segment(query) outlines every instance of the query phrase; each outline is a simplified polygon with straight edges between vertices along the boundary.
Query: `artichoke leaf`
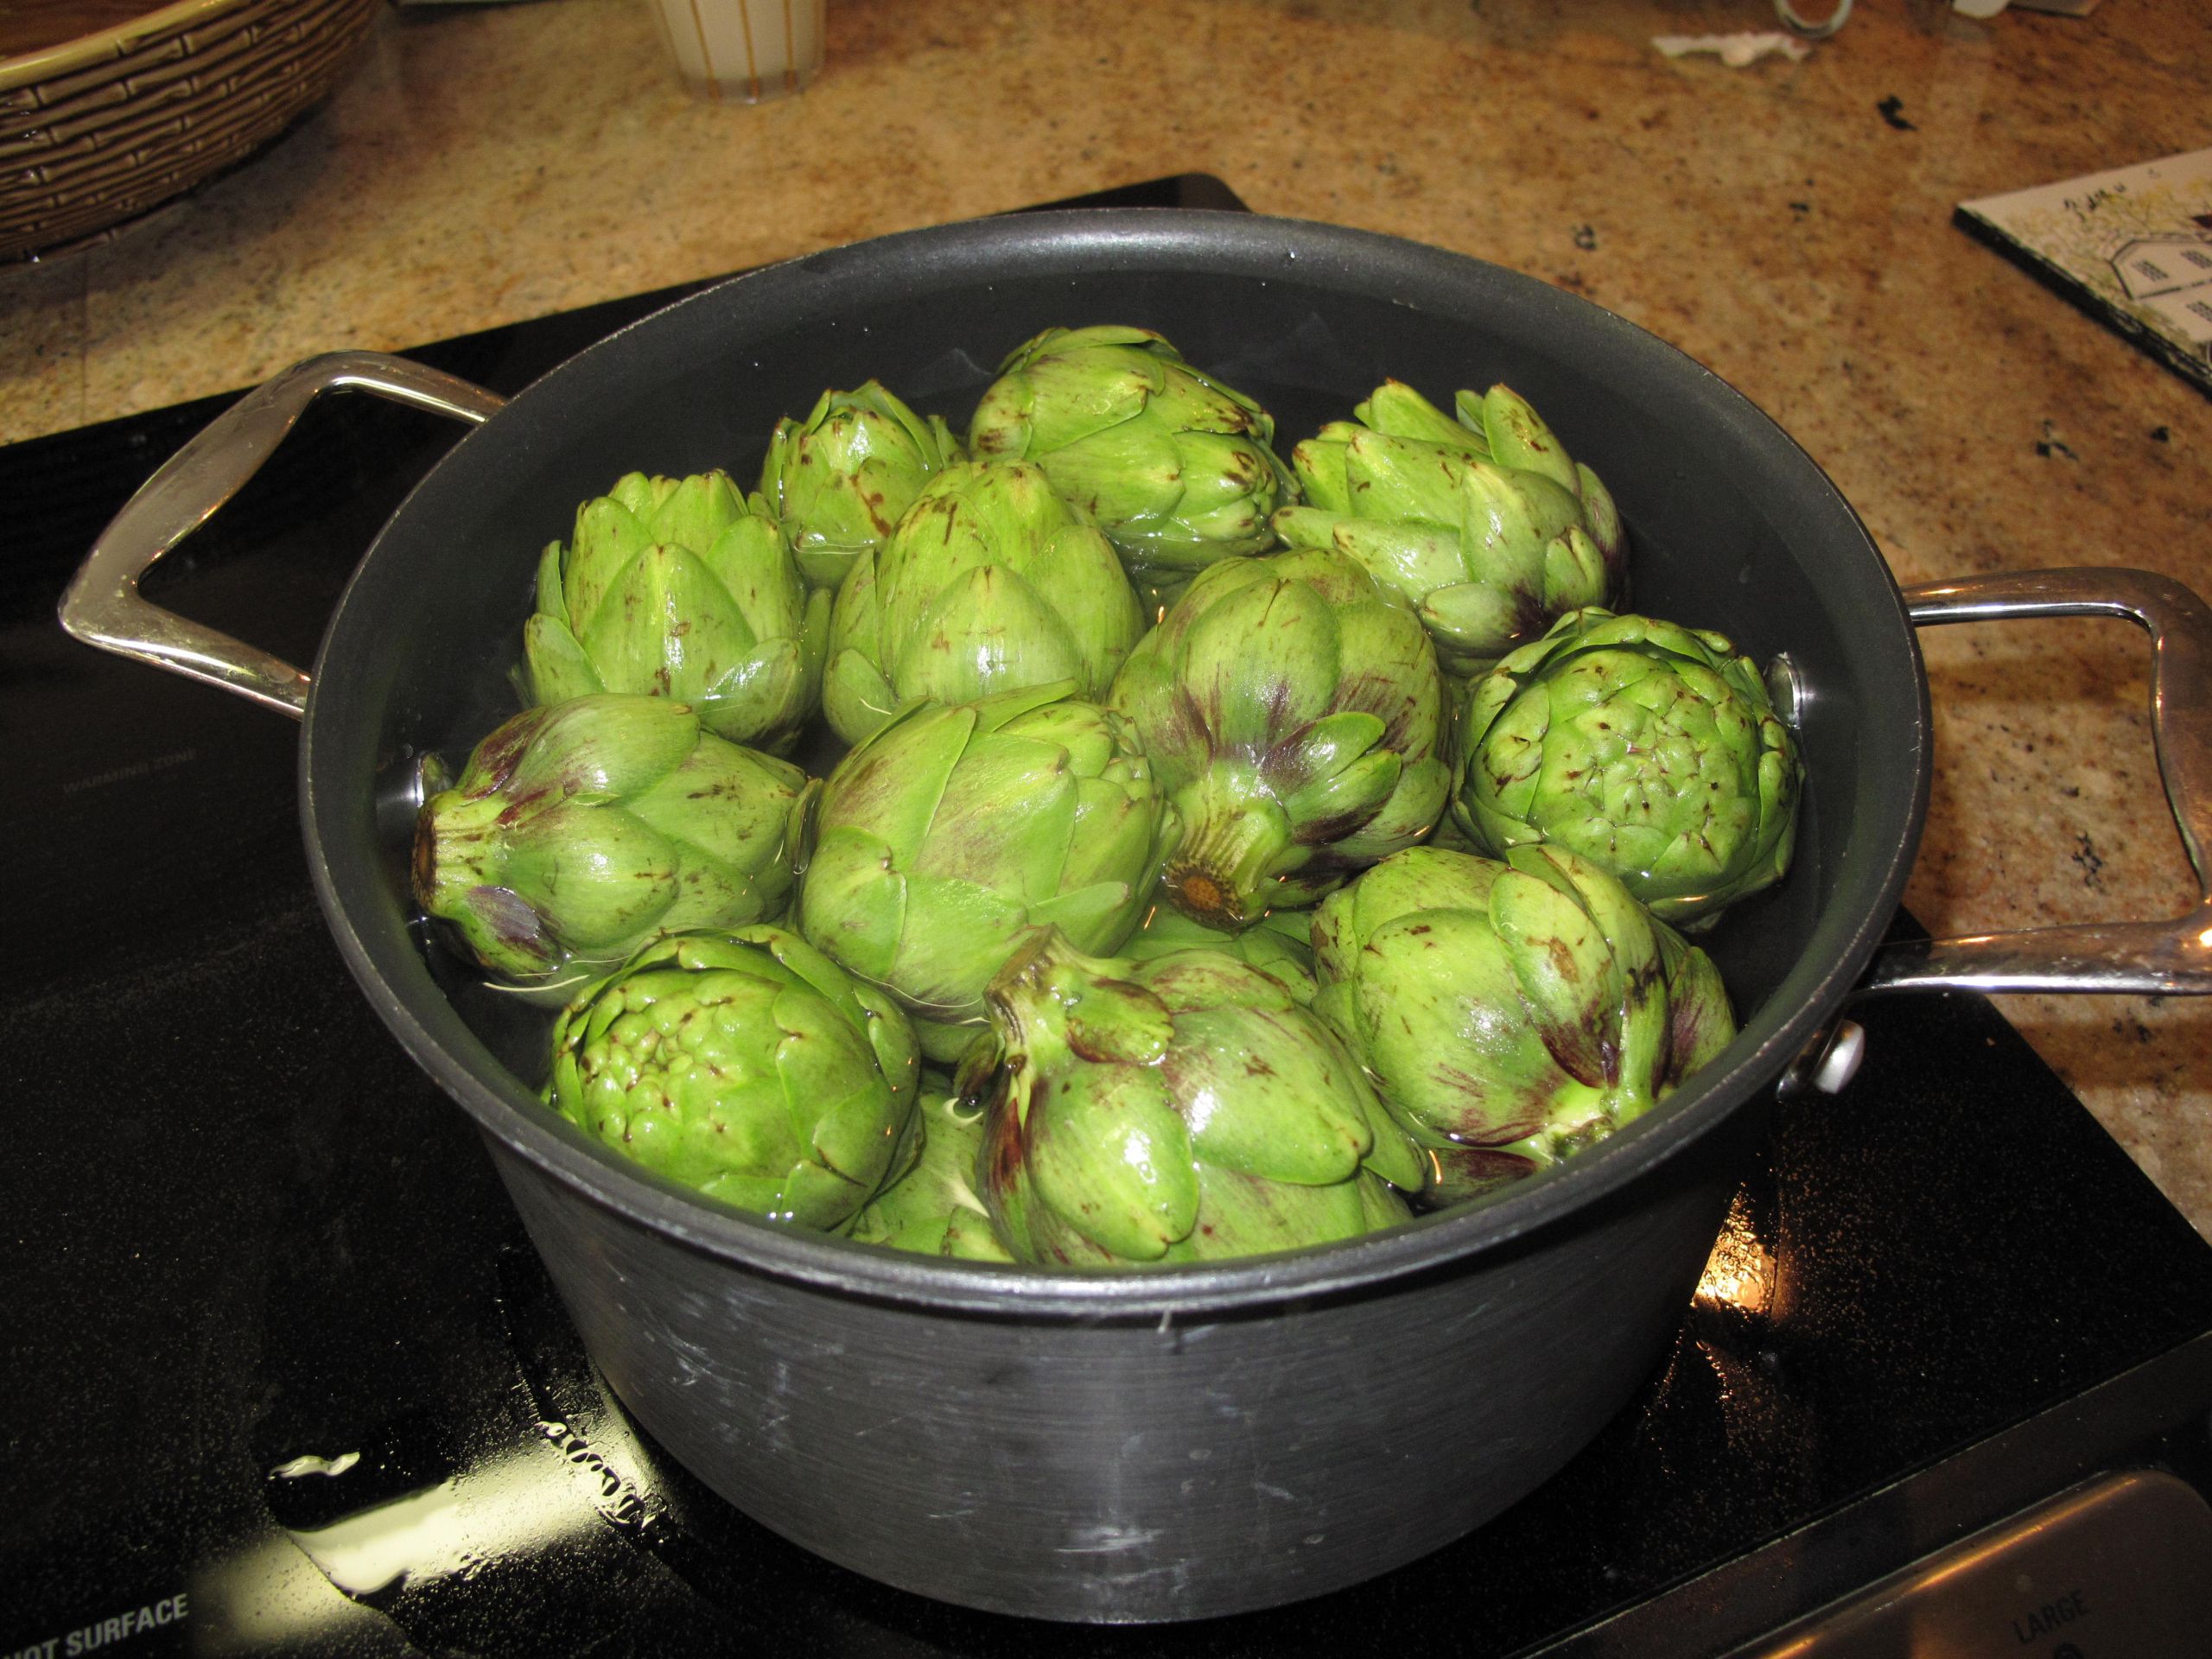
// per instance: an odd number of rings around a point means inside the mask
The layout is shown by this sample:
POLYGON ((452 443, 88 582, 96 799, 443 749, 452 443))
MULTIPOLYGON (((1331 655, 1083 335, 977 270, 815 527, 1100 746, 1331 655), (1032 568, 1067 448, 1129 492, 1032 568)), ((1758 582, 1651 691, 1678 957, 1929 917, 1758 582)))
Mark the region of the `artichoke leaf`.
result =
POLYGON ((1319 777, 1282 798, 1282 808, 1292 826, 1294 839, 1301 848, 1341 842, 1371 820, 1390 798, 1404 772, 1403 759, 1396 751, 1373 747, 1329 775, 1319 777))
POLYGON ((1354 410, 1355 417, 1363 427, 1399 438, 1414 439, 1466 453, 1482 454, 1486 448, 1486 439, 1478 424, 1473 425, 1448 414, 1408 384, 1389 378, 1354 410))
POLYGON ((559 966, 563 953, 560 944, 547 929, 540 914, 509 888, 486 883, 467 887, 438 911, 459 928, 464 939, 486 965, 499 973, 523 980, 534 979, 559 966))
POLYGON ((1597 474, 1586 466, 1578 462, 1574 470, 1586 530, 1606 563, 1610 574, 1611 589, 1609 600, 1599 601, 1618 607, 1626 602, 1626 541, 1624 527, 1615 500, 1597 474))
POLYGON ((787 985, 805 987, 827 1001, 857 1027, 881 1001, 880 994, 839 967, 800 935, 786 928, 771 925, 755 925, 728 931, 722 949, 734 959, 743 960, 734 947, 751 946, 767 951, 787 985))
POLYGON ((1371 1126, 1351 1082, 1354 1068, 1333 1046, 1299 1039, 1283 1030, 1281 1019, 1259 1010, 1231 1005, 1188 1011, 1175 1019, 1176 1044, 1162 1062, 1162 1074, 1175 1098, 1183 1101, 1192 1149, 1207 1165, 1275 1180, 1310 1185, 1349 1181, 1374 1146, 1371 1126))
POLYGON ((1554 432, 1527 401, 1500 383, 1484 393, 1481 406, 1483 428, 1492 456, 1502 465, 1542 476, 1570 493, 1580 493, 1576 467, 1554 432))
POLYGON ((1597 543, 1580 525, 1573 525, 1546 547, 1542 589, 1545 609, 1555 613, 1604 603, 1608 596, 1612 575, 1597 543))
POLYGON ((732 742, 781 749, 797 738, 797 730, 814 701, 801 642, 791 637, 766 639, 735 661, 710 685, 689 698, 707 729, 732 742))
MULTIPOLYGON (((1357 1237, 1371 1228, 1370 1211, 1357 1179, 1325 1185, 1306 1185, 1223 1170, 1208 1176, 1205 1211, 1193 1232, 1169 1252, 1169 1259, 1181 1261, 1218 1260, 1357 1237)), ((1406 1217, 1402 1205, 1391 1210, 1386 1203, 1379 1206, 1393 1221, 1406 1217)))
POLYGON ((562 567, 561 586, 565 602, 563 611, 570 626, 580 637, 588 630, 605 597, 629 565, 656 540, 647 525, 614 494, 594 499, 580 506, 562 567))
POLYGON ((1269 751, 1264 766, 1268 785, 1295 816, 1298 810, 1292 801, 1302 789, 1333 777, 1374 748, 1385 734, 1385 721, 1373 713, 1358 709, 1340 709, 1313 721, 1269 751))
MULTIPOLYGON (((1063 340, 1023 364, 1009 359, 1006 372, 1028 383, 1022 409, 1024 441, 1016 458, 1052 456, 1145 417, 1147 405, 1162 385, 1163 368, 1148 353, 1133 351, 1071 357, 1065 353, 1078 342, 1063 340)), ((1016 455, 991 428, 997 409, 988 391, 977 408, 969 429, 970 447, 978 454, 1016 455)))
POLYGON ((1607 942, 1586 909, 1548 882, 1518 869, 1497 882, 1491 895, 1491 918, 1514 967, 1523 1000, 1546 1046, 1563 1071, 1586 1085, 1601 1089, 1621 1082, 1622 1053, 1614 1023, 1627 998, 1624 979, 1607 942))
POLYGON ((1322 596, 1300 581, 1278 580, 1248 587, 1203 611, 1185 636, 1182 681, 1191 690, 1217 746, 1223 751, 1257 754, 1326 712, 1338 677, 1338 628, 1334 611, 1322 596))
POLYGON ((827 1228, 849 1216, 883 1185, 912 1121, 883 1077, 875 1072, 867 1046, 851 1026, 803 993, 778 999, 776 1017, 785 1033, 773 1055, 790 1124, 810 1143, 812 1160, 858 1191, 833 1193, 828 1219, 802 1216, 807 1224, 827 1228))
POLYGON ((1290 546, 1326 544, 1312 539, 1316 533, 1325 537, 1325 521, 1354 511, 1347 469, 1348 436, 1333 436, 1326 428, 1319 436, 1300 442, 1292 451, 1292 468, 1308 507, 1279 506, 1274 518, 1277 532, 1290 546))
POLYGON ((861 984, 855 989, 862 1011, 863 1030, 886 1077, 898 1093, 911 1094, 916 1090, 919 1075, 920 1054, 917 1036, 893 1000, 872 984, 861 984))
POLYGON ((703 742, 683 764, 632 799, 632 809, 674 839, 708 855, 747 868, 760 868, 762 847, 781 844, 774 863, 789 871, 791 812, 807 783, 798 768, 750 749, 718 741, 703 742))
POLYGON ((733 525, 747 516, 746 500, 727 474, 717 469, 675 480, 653 512, 650 527, 657 541, 677 544, 696 555, 705 556, 733 525))
POLYGON ((1509 856, 1516 868, 1526 868, 1540 858, 1548 861, 1567 876, 1577 900, 1587 911, 1609 950, 1618 988, 1618 1096, 1611 1109, 1620 1122, 1656 1102, 1668 1057, 1669 1009, 1663 958, 1650 914, 1622 884, 1602 868, 1558 847, 1542 846, 1516 851, 1509 856))
POLYGON ((629 691, 652 692, 687 701, 705 691, 731 663, 753 649, 756 638, 734 601, 696 553, 673 543, 661 543, 649 548, 625 569, 578 639, 608 683, 629 691))
POLYGON ((1179 917, 1179 912, 1163 912, 1163 924, 1172 930, 1179 920, 1185 931, 1217 943, 1210 945, 1201 941, 1156 960, 1146 971, 1147 989, 1173 1015, 1227 1007, 1277 1014, 1299 1005, 1296 993, 1273 973, 1231 953, 1234 944, 1265 933, 1265 928, 1254 929, 1233 940, 1179 917))
POLYGON ((563 588, 563 569, 565 560, 565 549, 559 541, 547 543, 543 550, 536 570, 534 615, 544 615, 558 621, 565 630, 569 622, 566 598, 563 588))
MULTIPOLYGON (((813 1230, 835 1231, 874 1194, 876 1184, 857 1180, 836 1166, 809 1158, 795 1163, 783 1179, 774 1209, 763 1211, 772 1219, 785 1221, 813 1230)), ((709 1195, 732 1201, 709 1186, 709 1195)))
MULTIPOLYGON (((607 696, 573 701, 549 708, 526 731, 526 743, 503 782, 510 797, 590 803, 635 795, 680 764, 699 743, 700 723, 688 706, 664 699, 607 696)), ((469 791, 469 777, 465 772, 461 788, 469 791)))
POLYGON ((1380 717, 1386 726, 1382 742, 1393 748, 1425 755, 1434 749, 1443 715, 1443 690, 1434 649, 1419 618, 1394 603, 1382 602, 1370 583, 1368 603, 1346 606, 1339 611, 1339 656, 1344 665, 1335 701, 1339 709, 1364 710, 1380 717))
POLYGON ((1470 456, 1433 443, 1392 436, 1378 431, 1361 431, 1348 441, 1345 461, 1347 480, 1356 499, 1364 495, 1357 512, 1366 519, 1409 519, 1429 524, 1455 525, 1461 517, 1462 479, 1469 466, 1470 456))
POLYGON ((1669 1014, 1666 1063, 1660 1079, 1662 1092, 1681 1085, 1690 1075, 1714 1059, 1735 1037, 1736 1027, 1732 1008, 1717 968, 1707 953, 1687 942, 1671 928, 1659 923, 1653 929, 1660 947, 1667 983, 1669 1014))
POLYGON ((1439 644, 1440 658, 1446 668, 1461 674, 1479 671, 1519 644, 1529 632, 1541 626, 1541 615, 1528 594, 1513 587, 1478 582, 1453 583, 1430 590, 1419 603, 1420 618, 1439 644))
POLYGON ((922 697, 942 702, 965 702, 1010 688, 1071 677, 1090 684, 1093 677, 1067 621, 1040 598, 1028 581, 1009 566, 988 564, 973 567, 938 590, 891 669, 890 680, 903 697, 922 697))
POLYGON ((526 621, 523 634, 526 683, 520 688, 529 702, 542 705, 603 692, 607 688, 588 655, 563 620, 542 611, 532 614, 526 621))
POLYGON ((880 730, 902 706, 902 700, 873 661, 856 650, 849 648, 837 652, 827 664, 823 679, 823 711, 836 733, 850 743, 860 743, 880 730))
MULTIPOLYGON (((1433 1181, 1432 1161, 1407 1127, 1392 1116, 1355 1062, 1346 1054, 1344 1074, 1357 1088, 1372 1142, 1362 1166, 1403 1195, 1418 1196, 1433 1181)), ((1401 1204, 1397 1218, 1405 1217, 1401 1204)))
POLYGON ((879 837, 855 828, 840 826, 823 830, 815 844, 800 893, 799 916, 804 934, 841 966, 876 982, 887 981, 897 965, 900 942, 909 920, 906 878, 895 869, 890 847, 879 837))
POLYGON ((909 867, 912 874, 958 880, 1001 889, 1026 903, 1041 899, 1057 891, 1073 836, 1077 807, 1077 784, 1060 761, 1059 747, 1003 730, 977 732, 970 738, 938 796, 932 818, 957 826, 919 839, 919 853, 909 867))
POLYGON ((701 550, 701 562, 732 597, 755 638, 796 637, 803 628, 811 596, 774 520, 764 512, 747 512, 729 525, 709 549, 701 550))
POLYGON ((1039 1196, 1071 1230, 1114 1256, 1137 1261, 1158 1260, 1198 1226, 1200 1188, 1185 1126, 1167 1099, 1161 1078, 1150 1069, 1113 1065, 1084 1074, 1080 1087, 1056 1090, 1046 1103, 1032 1105, 1026 1127, 1031 1173, 1039 1196))
POLYGON ((1582 522, 1580 503, 1572 490, 1540 474, 1514 470, 1480 461, 1470 461, 1464 471, 1459 520, 1467 544, 1469 565, 1477 574, 1533 585, 1529 579, 1540 571, 1542 548, 1553 539, 1582 522))
MULTIPOLYGON (((673 931, 757 919, 769 911, 771 893, 779 901, 789 889, 758 880, 741 867, 724 862, 672 836, 679 864, 674 895, 667 908, 651 921, 660 929, 673 931)), ((607 943, 619 944, 624 936, 617 934, 607 943)))
POLYGON ((1433 1182, 1430 1160, 1408 1141, 1408 1155, 1418 1160, 1420 1179, 1412 1185, 1401 1185, 1384 1174, 1380 1179, 1364 1175, 1357 1184, 1362 1204, 1364 1230, 1371 1231, 1394 1226, 1412 1219, 1413 1213, 1402 1193, 1418 1193, 1433 1182))
POLYGON ((1135 926, 1144 899, 1144 891, 1126 881, 1104 881, 1068 890, 1029 907, 1028 918, 1032 925, 1058 926, 1078 950, 1094 953, 1118 949, 1135 926))
POLYGON ((1541 1127, 1548 1099, 1566 1077, 1524 1014, 1520 977, 1485 918, 1463 911, 1441 910, 1403 915, 1376 930, 1366 943, 1350 1000, 1354 1043, 1375 1074, 1386 1104, 1423 1138, 1491 1145, 1517 1139, 1541 1127))
POLYGON ((921 845, 938 814, 947 785, 979 721, 978 709, 916 702, 902 708, 896 719, 850 751, 826 784, 816 814, 823 834, 841 824, 866 824, 890 849, 911 849, 921 845))
POLYGON ((1451 768, 1433 754, 1404 768, 1385 802, 1358 830, 1340 838, 1336 844, 1339 857, 1355 862, 1375 861, 1415 845, 1446 817, 1452 781, 1451 768))
POLYGON ((943 1020, 969 1020, 978 1015, 985 987, 1012 950, 1014 942, 1031 923, 1030 908, 1006 894, 965 880, 934 879, 916 875, 906 879, 907 917, 889 978, 897 983, 902 1001, 917 1012, 943 1020))
POLYGON ((1407 604, 1417 607, 1434 590, 1465 582, 1465 568, 1459 536, 1451 528, 1434 528, 1403 520, 1345 518, 1334 521, 1326 541, 1314 544, 1332 546, 1357 562, 1386 591, 1407 604))
POLYGON ((1060 887, 1072 890, 1107 880, 1128 887, 1120 873, 1136 868, 1147 872, 1142 885, 1147 889, 1178 828, 1171 810, 1155 815, 1151 801, 1133 798, 1122 780, 1093 776, 1077 784, 1075 822, 1066 858, 1058 874, 1060 887))
POLYGON ((1128 420, 1049 453, 1042 461, 1056 492, 1068 503, 1096 519, 1112 523, 1162 516, 1174 506, 1184 490, 1185 467, 1173 432, 1157 421, 1128 420))
POLYGON ((626 812, 564 804, 547 810, 520 826, 508 836, 505 885, 541 912, 558 906, 563 933, 573 948, 591 950, 613 945, 658 919, 679 897, 678 860, 669 839, 626 812))
MULTIPOLYGON (((1509 703, 1503 715, 1491 723, 1480 756, 1469 764, 1482 766, 1487 772, 1483 803, 1505 821, 1516 823, 1525 818, 1537 795, 1547 785, 1548 747, 1546 741, 1553 722, 1552 702, 1547 697, 1534 695, 1509 703)), ((1548 782, 1555 789, 1560 782, 1555 772, 1548 782)), ((1468 723, 1471 727, 1480 715, 1471 712, 1468 723)), ((1503 848, 1509 842, 1493 839, 1492 844, 1503 848)), ((1510 839, 1529 838, 1526 830, 1510 839)))

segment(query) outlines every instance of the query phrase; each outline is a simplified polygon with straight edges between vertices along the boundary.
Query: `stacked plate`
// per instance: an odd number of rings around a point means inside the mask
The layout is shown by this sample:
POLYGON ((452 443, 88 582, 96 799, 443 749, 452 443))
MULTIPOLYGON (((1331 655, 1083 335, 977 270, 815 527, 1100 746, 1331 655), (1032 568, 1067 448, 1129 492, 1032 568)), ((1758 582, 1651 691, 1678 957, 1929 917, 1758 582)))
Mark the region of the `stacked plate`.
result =
POLYGON ((252 154, 325 93, 365 35, 378 0, 183 0, 149 11, 107 0, 23 0, 0 24, 0 263, 55 252, 95 238, 252 154))

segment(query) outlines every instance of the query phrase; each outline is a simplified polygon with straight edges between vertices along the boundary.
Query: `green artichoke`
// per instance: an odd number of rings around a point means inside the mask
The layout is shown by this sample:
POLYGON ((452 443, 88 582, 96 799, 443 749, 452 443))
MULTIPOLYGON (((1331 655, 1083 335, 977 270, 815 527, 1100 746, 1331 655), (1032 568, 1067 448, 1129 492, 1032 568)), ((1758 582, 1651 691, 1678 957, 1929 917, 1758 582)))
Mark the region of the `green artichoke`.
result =
POLYGON ((1139 585, 1171 589, 1218 557, 1260 552, 1274 543, 1268 518, 1280 502, 1295 499, 1295 483, 1273 449, 1274 422, 1255 402, 1191 366, 1166 339, 1151 330, 1120 325, 1046 330, 1011 353, 972 417, 968 441, 974 454, 1031 461, 1042 467, 1058 492, 1097 519, 1139 585))
POLYGON ((982 1137, 982 1111, 948 1088, 935 1088, 927 1074, 915 1117, 919 1160, 860 1212, 847 1235, 855 1240, 922 1254, 1005 1262, 1014 1260, 997 1237, 975 1185, 982 1137))
POLYGON ((918 1069, 912 1032, 890 1000, 846 975, 793 933, 766 925, 728 931, 676 934, 655 941, 565 1008, 553 1028, 551 1074, 543 1098, 582 1130, 646 1167, 729 1205, 772 1219, 823 1231, 843 1228, 882 1187, 912 1134, 918 1069))
POLYGON ((661 931, 745 925, 776 912, 793 885, 793 821, 806 781, 798 768, 705 733, 690 706, 665 698, 604 694, 524 711, 483 739, 451 787, 438 776, 418 815, 412 869, 415 893, 424 912, 453 923, 486 969, 513 980, 548 979, 569 968, 618 963, 661 931))
POLYGON ((1803 770, 1792 734, 1775 713, 1759 671, 1723 636, 1649 618, 1589 609, 1562 618, 1544 638, 1509 656, 1469 689, 1454 742, 1455 812, 1470 835, 1493 853, 1535 842, 1560 845, 1608 869, 1661 918, 1692 928, 1706 927, 1722 908, 1780 880, 1790 864, 1803 770))
POLYGON ((1554 434, 1525 401, 1500 384, 1482 396, 1458 393, 1456 422, 1402 382, 1389 381, 1355 410, 1357 423, 1333 422, 1294 451, 1294 465, 1310 505, 1278 510, 1274 527, 1290 547, 1331 547, 1349 555, 1418 610, 1447 673, 1462 677, 1481 671, 1573 608, 1619 603, 1625 594, 1625 539, 1615 504, 1593 471, 1571 461, 1554 434))
POLYGON ((953 1060, 984 1020, 983 992, 1027 928, 1054 923, 1084 949, 1113 950, 1137 926, 1158 874, 1173 823, 1133 733, 1119 716, 1070 696, 1067 682, 954 705, 916 703, 848 753, 826 781, 813 810, 809 852, 797 913, 805 936, 849 970, 887 988, 915 1018, 925 1050, 933 1059, 953 1060))
POLYGON ((1344 555, 1307 549, 1268 557, 1226 559, 1205 569, 1133 653, 1113 688, 1109 704, 1128 716, 1180 819, 1180 837, 1165 870, 1166 897, 1192 918, 1226 931, 1246 926, 1272 909, 1307 906, 1350 871, 1421 839, 1443 810, 1449 770, 1438 752, 1442 692, 1433 652, 1418 621, 1344 555))
POLYGON ((1389 857, 1320 904, 1313 939, 1324 987, 1314 1003, 1373 1077, 1387 1106, 1433 1155, 1437 1198, 1458 1200, 1559 1160, 1640 1116, 1733 1038, 1734 1017, 1711 960, 1651 918, 1618 880, 1587 861, 1554 848, 1517 849, 1503 862, 1424 846, 1389 857))
POLYGON ((860 742, 909 700, 961 702, 997 693, 1071 678, 1084 696, 1102 695, 1144 627, 1137 600, 1109 543, 1096 527, 1061 502, 1039 469, 1020 461, 972 462, 948 465, 925 484, 880 551, 858 555, 836 597, 823 700, 830 723, 849 742, 860 742))
POLYGON ((1153 962, 1180 951, 1196 949, 1224 950, 1278 980, 1300 1004, 1310 1004, 1318 988, 1310 939, 1310 911, 1274 911, 1255 925, 1239 931, 1226 931, 1206 926, 1166 904, 1156 905, 1118 953, 1134 961, 1153 962))
POLYGON ((782 753, 817 706, 829 610, 827 595, 809 596, 775 521, 757 499, 748 504, 725 474, 716 471, 677 480, 631 474, 579 508, 569 543, 550 543, 538 563, 536 611, 525 626, 518 686, 528 703, 549 703, 603 691, 669 696, 691 704, 707 729, 721 738, 782 753))
POLYGON ((1352 1237, 1408 1218, 1402 1192, 1419 1192, 1427 1171, 1411 1140, 1394 1123, 1338 1039, 1274 979, 1222 952, 1193 949, 1147 963, 1085 957, 1048 931, 1029 940, 990 988, 992 1036, 978 1040, 962 1063, 962 1094, 986 1103, 981 1192, 1007 1247, 1021 1260, 1090 1267, 1222 1259, 1352 1237))
POLYGON ((921 417, 873 378, 854 391, 825 391, 804 422, 784 419, 773 429, 759 491, 776 517, 808 586, 836 591, 856 556, 879 549, 926 480, 944 466, 963 458, 958 444, 941 416, 921 417))

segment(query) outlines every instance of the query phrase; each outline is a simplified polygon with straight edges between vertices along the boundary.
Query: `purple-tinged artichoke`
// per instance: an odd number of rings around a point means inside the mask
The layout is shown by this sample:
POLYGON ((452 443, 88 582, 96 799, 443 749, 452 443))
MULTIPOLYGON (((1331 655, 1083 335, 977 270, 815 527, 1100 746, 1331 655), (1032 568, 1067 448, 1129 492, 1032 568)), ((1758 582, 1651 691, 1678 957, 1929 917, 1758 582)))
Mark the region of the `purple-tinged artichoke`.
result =
POLYGON ((1323 988, 1314 1003, 1368 1070, 1387 1105, 1435 1159, 1439 1198, 1463 1198, 1557 1161, 1641 1116, 1731 1040, 1736 1029, 1726 993, 1709 958, 1648 914, 1612 876, 1571 854, 1547 847, 1516 849, 1504 862, 1424 846, 1389 857, 1324 901, 1314 915, 1313 943, 1323 988))
POLYGON ((1455 421, 1407 385, 1390 380, 1357 407, 1353 422, 1333 422, 1294 450, 1294 463, 1308 503, 1279 510, 1274 526, 1287 545, 1332 548, 1354 558, 1421 614, 1447 674, 1462 677, 1480 671, 1572 608, 1621 602, 1626 593, 1626 542, 1617 508, 1594 472, 1573 461, 1532 407, 1501 384, 1483 395, 1459 392, 1455 421))
POLYGON ((991 1034, 971 1047, 961 1065, 961 1093, 986 1107, 980 1186, 1002 1241, 1018 1259, 1077 1267, 1218 1260, 1354 1237, 1408 1218, 1402 1192, 1418 1192, 1427 1173, 1411 1140, 1395 1124, 1338 1039, 1276 980, 1223 952, 1193 949, 1147 963, 1087 957, 1048 931, 1033 937, 991 987, 991 1034))
POLYGON ((418 816, 412 868, 415 894, 426 913, 453 924, 485 968, 506 979, 542 982, 572 969, 617 963, 660 932, 685 928, 742 925, 778 913, 794 884, 795 818, 806 781, 797 767, 712 735, 689 705, 663 697, 603 694, 530 709, 508 720, 480 743, 450 787, 436 777, 418 816))
POLYGON ((1274 909, 1306 906, 1351 872, 1422 838, 1443 810, 1449 772, 1440 753, 1441 683, 1432 647, 1418 620, 1345 556, 1308 550, 1262 558, 1226 559, 1205 569, 1132 654, 1108 701, 1130 720, 1180 820, 1180 835, 1165 870, 1166 896, 1191 918, 1224 931, 1247 926, 1274 909))

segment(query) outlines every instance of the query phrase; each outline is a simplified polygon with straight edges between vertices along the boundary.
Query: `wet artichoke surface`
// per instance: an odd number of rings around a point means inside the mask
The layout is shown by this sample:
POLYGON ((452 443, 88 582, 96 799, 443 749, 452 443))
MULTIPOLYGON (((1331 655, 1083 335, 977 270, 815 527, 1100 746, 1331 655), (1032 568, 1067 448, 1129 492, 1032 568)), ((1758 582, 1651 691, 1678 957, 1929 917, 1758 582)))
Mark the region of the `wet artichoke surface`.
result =
POLYGON ((498 1006, 511 1061, 579 1131, 662 1179, 768 1222, 949 1259, 1084 1270, 1219 1260, 1345 1240, 1510 1187, 1644 1116, 1732 1041, 1724 910, 1784 880, 1791 861, 1803 766, 1753 663, 1697 620, 1630 612, 1632 515, 1538 410, 1505 385, 1424 391, 1395 379, 1298 432, 1150 330, 1110 323, 1051 330, 1012 347, 968 406, 917 411, 881 382, 832 389, 761 434, 765 456, 699 475, 588 480, 566 540, 504 551, 537 600, 512 652, 518 711, 454 767, 428 766, 411 881, 462 1009, 498 1006))

